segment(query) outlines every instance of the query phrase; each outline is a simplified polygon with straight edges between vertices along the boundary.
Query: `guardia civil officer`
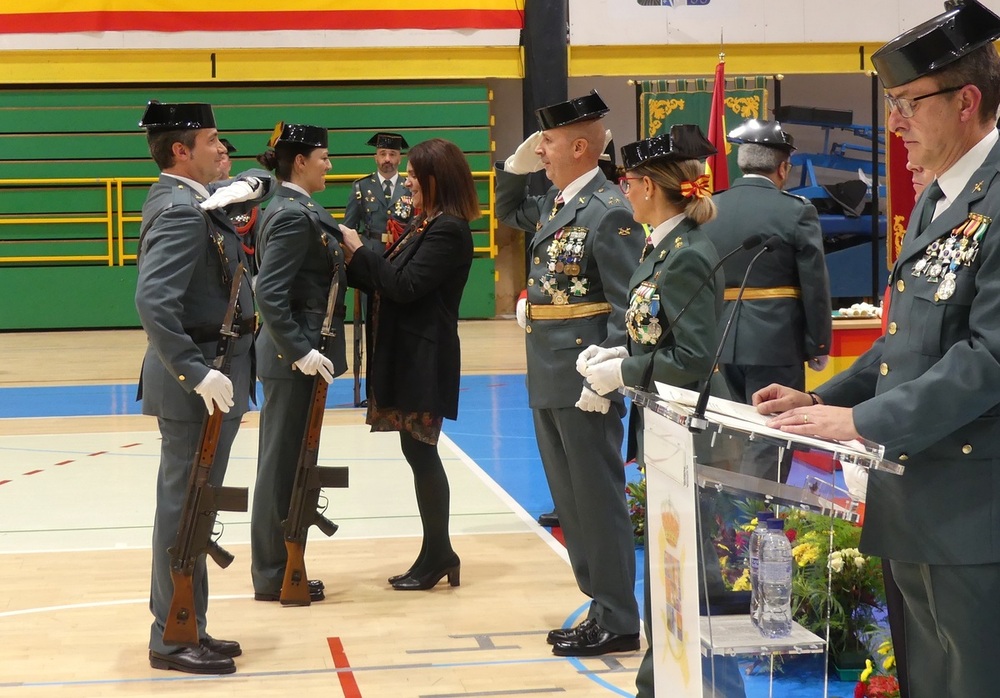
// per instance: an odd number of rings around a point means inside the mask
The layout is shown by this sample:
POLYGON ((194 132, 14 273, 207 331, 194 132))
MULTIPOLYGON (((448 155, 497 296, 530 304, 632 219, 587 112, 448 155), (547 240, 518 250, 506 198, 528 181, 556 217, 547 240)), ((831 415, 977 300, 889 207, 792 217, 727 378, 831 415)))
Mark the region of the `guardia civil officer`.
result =
POLYGON ((220 408, 225 414, 210 480, 215 485, 222 484, 232 444, 249 401, 254 381, 251 361, 255 320, 250 282, 243 277, 238 298, 239 337, 233 346, 229 376, 211 367, 238 263, 247 263, 238 236, 222 206, 234 212, 242 200, 250 205, 267 195, 273 180, 264 170, 244 172, 236 182, 216 183, 224 151, 210 104, 173 104, 150 102, 139 125, 146 130, 150 152, 162 174, 151 187, 143 206, 135 303, 148 342, 139 387, 143 413, 157 417, 161 440, 152 541, 152 574, 150 609, 154 617, 149 638, 149 662, 153 668, 205 674, 234 673, 233 657, 242 654, 238 642, 212 638, 206 628, 208 585, 204 555, 196 562, 193 582, 200 647, 184 648, 162 642, 173 591, 168 549, 175 544, 191 468, 198 448, 205 414, 220 408))
POLYGON ((355 181, 345 210, 344 225, 361 233, 365 246, 380 254, 404 231, 414 214, 411 194, 399 172, 403 149, 410 147, 404 137, 398 133, 378 132, 366 143, 376 148, 374 159, 377 167, 376 171, 355 181))
MULTIPOLYGON (((281 184, 261 218, 257 255, 260 268, 255 289, 263 327, 257 342, 257 366, 265 396, 260 416, 258 464, 251 519, 251 573, 257 601, 278 601, 287 559, 282 523, 287 518, 298 458, 306 425, 314 378, 318 374, 328 383, 346 371, 344 331, 346 274, 338 227, 331 215, 312 198, 326 188, 326 175, 330 170, 327 128, 308 125, 279 123, 258 162, 273 170, 281 184), (335 336, 327 342, 325 355, 319 351, 321 329, 327 310, 329 293, 333 279, 340 280, 332 327, 335 336)), ((320 580, 309 580, 310 601, 324 600, 324 585, 320 580)))
POLYGON ((624 406, 617 392, 602 397, 588 388, 574 366, 580 351, 590 345, 621 346, 625 341, 624 320, 628 281, 644 246, 644 234, 617 186, 608 181, 597 165, 607 136, 601 117, 610 110, 596 92, 537 110, 541 131, 530 136, 505 163, 497 165, 496 208, 498 220, 532 234, 526 315, 527 385, 539 450, 578 586, 592 600, 585 619, 575 627, 554 629, 547 637, 556 655, 583 656, 638 649, 639 618, 634 593, 635 562, 633 532, 624 497, 624 472, 621 452, 624 406), (554 185, 544 196, 528 196, 526 175, 543 168, 554 185))
POLYGON ((911 697, 988 696, 996 694, 995 634, 1000 622, 996 591, 1000 586, 1000 525, 996 455, 1000 446, 1000 325, 1000 232, 1000 151, 995 121, 1000 98, 1000 58, 993 43, 1000 35, 1000 17, 974 0, 949 4, 945 12, 891 40, 871 56, 886 93, 889 129, 902 138, 911 163, 937 174, 918 201, 892 273, 887 332, 847 370, 816 389, 815 397, 782 386, 768 386, 753 397, 762 413, 783 412, 770 423, 790 432, 845 440, 861 436, 884 445, 886 458, 906 467, 903 475, 870 472, 861 551, 888 559, 903 598, 911 697))

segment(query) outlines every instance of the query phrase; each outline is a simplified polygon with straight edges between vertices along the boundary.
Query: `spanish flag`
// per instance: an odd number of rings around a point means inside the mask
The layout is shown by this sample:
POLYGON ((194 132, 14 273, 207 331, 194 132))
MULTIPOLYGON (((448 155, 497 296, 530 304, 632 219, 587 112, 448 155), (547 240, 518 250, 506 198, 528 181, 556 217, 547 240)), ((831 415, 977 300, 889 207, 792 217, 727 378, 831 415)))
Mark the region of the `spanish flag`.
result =
POLYGON ((725 116, 725 85, 724 56, 720 54, 720 59, 715 72, 715 80, 711 105, 707 138, 717 150, 717 154, 707 158, 706 165, 706 173, 710 176, 712 192, 724 191, 729 188, 729 181, 725 116))

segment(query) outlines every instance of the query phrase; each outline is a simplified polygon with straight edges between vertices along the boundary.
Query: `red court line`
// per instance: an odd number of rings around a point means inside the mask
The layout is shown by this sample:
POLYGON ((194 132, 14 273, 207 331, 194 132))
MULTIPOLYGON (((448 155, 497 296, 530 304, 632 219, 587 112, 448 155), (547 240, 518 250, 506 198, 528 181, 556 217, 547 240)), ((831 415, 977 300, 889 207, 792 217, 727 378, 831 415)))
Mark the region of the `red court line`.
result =
POLYGON ((67 460, 59 462, 58 462, 53 465, 60 466, 74 462, 73 460, 67 460))
POLYGON ((127 444, 120 447, 121 448, 127 448, 134 447, 142 444, 140 443, 142 442, 137 442, 135 443, 127 444))
POLYGON ((43 469, 35 469, 37 470, 29 471, 22 474, 26 476, 27 476, 43 472, 43 469))
MULTIPOLYGON (((349 671, 340 671, 337 673, 345 698, 362 698, 362 695, 357 685, 353 672, 349 671)), ((328 642, 335 665, 339 669, 350 668, 350 664, 348 660, 341 641, 339 637, 329 637, 328 642)))
POLYGON ((98 451, 100 452, 96 452, 88 454, 89 457, 101 455, 108 453, 105 451, 98 451))
POLYGON ((12 481, 10 480, 0 480, 0 485, 3 485, 8 483, 12 481))

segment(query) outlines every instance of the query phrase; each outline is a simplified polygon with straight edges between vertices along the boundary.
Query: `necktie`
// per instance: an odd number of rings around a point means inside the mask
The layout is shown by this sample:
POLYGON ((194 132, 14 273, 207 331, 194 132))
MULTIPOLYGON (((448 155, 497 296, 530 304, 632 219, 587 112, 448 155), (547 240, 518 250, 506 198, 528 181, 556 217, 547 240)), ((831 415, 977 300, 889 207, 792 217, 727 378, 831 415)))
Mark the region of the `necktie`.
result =
POLYGON ((944 194, 936 178, 927 188, 925 195, 918 222, 917 232, 920 233, 928 227, 932 220, 937 203, 944 195, 944 194))
POLYGON ((564 204, 564 199, 561 193, 555 198, 554 205, 550 213, 549 218, 550 221, 555 217, 564 204))
POLYGON ((640 259, 640 263, 651 253, 654 247, 650 236, 647 236, 645 240, 645 245, 642 251, 640 259))
POLYGON ((384 195, 387 200, 391 199, 392 193, 392 187, 391 180, 385 180, 384 185, 384 195))

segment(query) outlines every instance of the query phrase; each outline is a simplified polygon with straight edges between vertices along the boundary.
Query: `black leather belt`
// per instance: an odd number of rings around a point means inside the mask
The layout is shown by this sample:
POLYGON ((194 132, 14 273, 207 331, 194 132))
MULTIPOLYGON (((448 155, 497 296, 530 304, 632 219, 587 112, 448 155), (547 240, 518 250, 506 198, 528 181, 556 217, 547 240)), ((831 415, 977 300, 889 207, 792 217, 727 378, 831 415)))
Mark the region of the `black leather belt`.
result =
MULTIPOLYGON (((217 341, 220 337, 221 325, 214 325, 212 326, 201 326, 189 328, 184 328, 184 330, 192 339, 197 344, 202 344, 217 341)), ((238 327, 239 336, 243 336, 252 335, 256 329, 256 316, 251 316, 242 319, 238 327)))

